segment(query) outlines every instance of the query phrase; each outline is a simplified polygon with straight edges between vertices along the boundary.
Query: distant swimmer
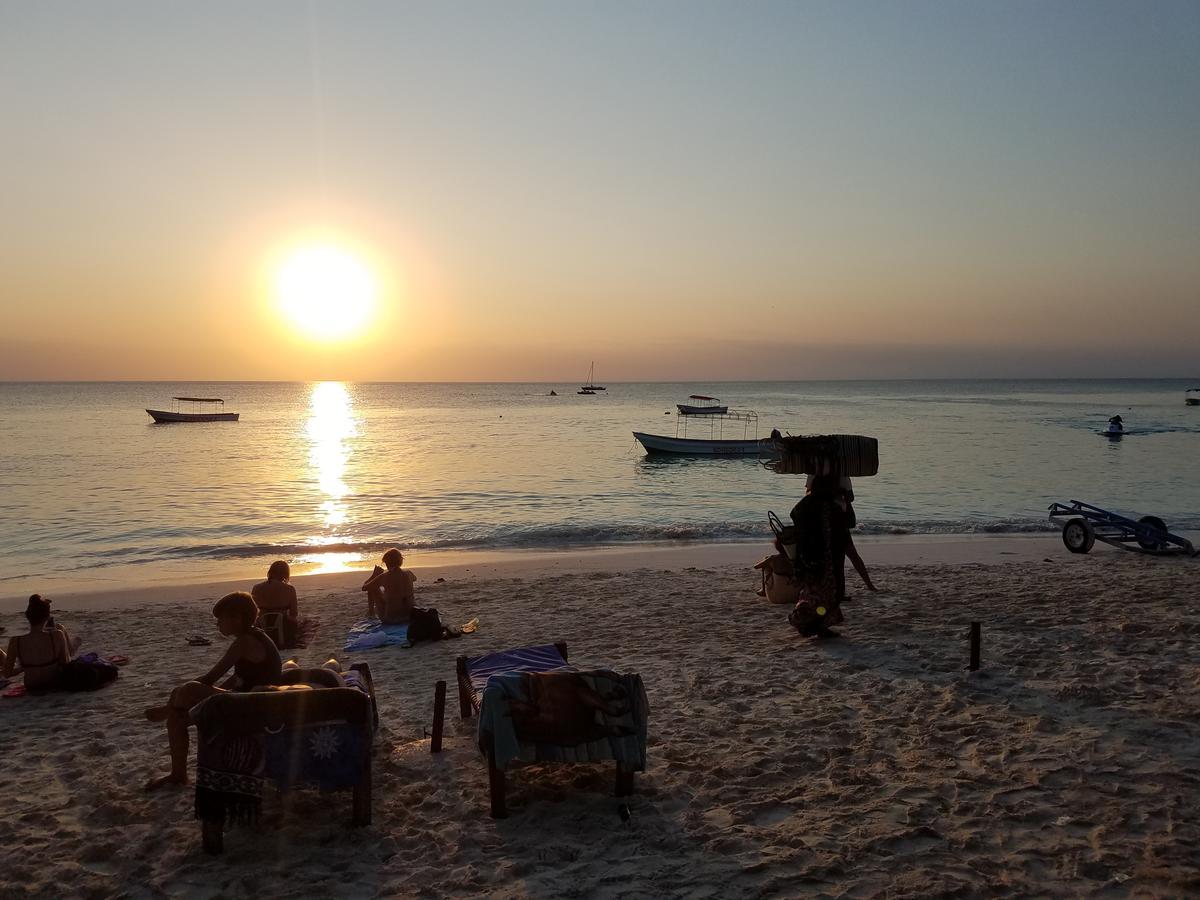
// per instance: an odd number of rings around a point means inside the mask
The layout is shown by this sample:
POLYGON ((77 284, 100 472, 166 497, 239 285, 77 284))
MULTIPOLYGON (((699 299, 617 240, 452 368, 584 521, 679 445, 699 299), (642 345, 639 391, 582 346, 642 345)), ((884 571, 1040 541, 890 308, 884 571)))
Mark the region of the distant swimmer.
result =
POLYGON ((1122 416, 1116 415, 1109 419, 1107 428, 1107 432, 1111 434, 1120 434, 1124 432, 1122 416))

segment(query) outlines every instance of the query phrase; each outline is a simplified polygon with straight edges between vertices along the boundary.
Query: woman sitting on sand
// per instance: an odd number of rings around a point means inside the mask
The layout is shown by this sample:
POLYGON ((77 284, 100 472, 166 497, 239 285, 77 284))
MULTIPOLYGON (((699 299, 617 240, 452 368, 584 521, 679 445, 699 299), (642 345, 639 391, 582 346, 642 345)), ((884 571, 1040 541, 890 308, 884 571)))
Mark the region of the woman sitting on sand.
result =
POLYGON ((845 621, 840 608, 844 593, 843 568, 849 532, 844 511, 836 501, 837 479, 829 476, 819 476, 813 480, 811 491, 793 509, 792 516, 797 532, 796 571, 801 583, 800 599, 789 616, 789 623, 806 636, 831 637, 837 635, 828 629, 845 621))
POLYGON ((368 592, 368 617, 377 616, 383 624, 408 624, 415 601, 414 589, 415 573, 402 569, 403 555, 397 548, 392 548, 383 553, 382 560, 387 569, 376 566, 373 574, 362 586, 361 590, 368 592))
POLYGON ((24 675, 25 688, 32 690, 57 688, 61 686, 64 669, 71 660, 77 645, 73 648, 71 638, 63 627, 54 623, 50 613, 50 601, 35 593, 29 599, 25 615, 29 623, 29 634, 11 637, 3 663, 3 677, 7 678, 14 674, 19 666, 24 675))
POLYGON ((168 774, 151 779, 145 787, 152 789, 164 784, 187 784, 187 772, 189 709, 208 697, 227 690, 250 691, 257 687, 278 684, 281 673, 281 661, 277 648, 268 635, 253 625, 260 611, 249 593, 235 592, 223 596, 212 609, 221 634, 234 637, 234 641, 216 665, 197 681, 189 681, 173 690, 166 705, 146 709, 145 714, 150 721, 166 722, 172 768, 168 774), (215 684, 232 667, 235 673, 218 688, 215 684))
POLYGON ((290 569, 287 561, 277 560, 270 565, 267 574, 267 580, 257 584, 251 589, 251 594, 261 614, 271 612, 280 612, 284 614, 283 625, 284 647, 295 646, 299 630, 298 602, 296 590, 290 583, 290 569))

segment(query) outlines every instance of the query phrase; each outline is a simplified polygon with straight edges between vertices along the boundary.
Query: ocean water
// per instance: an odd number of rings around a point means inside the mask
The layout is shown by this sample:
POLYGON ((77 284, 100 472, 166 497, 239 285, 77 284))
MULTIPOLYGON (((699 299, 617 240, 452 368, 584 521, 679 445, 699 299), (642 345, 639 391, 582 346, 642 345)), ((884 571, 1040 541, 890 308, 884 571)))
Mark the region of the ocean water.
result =
POLYGON ((265 570, 270 559, 286 558, 298 572, 356 567, 395 544, 419 564, 421 552, 439 549, 565 548, 633 542, 761 540, 767 536, 767 510, 785 515, 803 492, 803 477, 777 475, 750 459, 663 459, 646 457, 631 431, 675 434, 674 404, 693 392, 718 396, 732 407, 756 410, 764 438, 773 427, 792 434, 862 433, 880 440, 880 473, 855 483, 860 530, 869 533, 1053 531, 1044 513, 1050 501, 1077 498, 1117 511, 1155 514, 1183 532, 1200 528, 1200 407, 1185 407, 1182 382, 1089 380, 615 384, 594 397, 578 396, 574 384, 132 383, 0 383, 0 595, 188 578, 205 579, 265 570), (163 407, 174 394, 223 396, 242 417, 239 423, 153 425, 143 407, 163 407), (1095 433, 1118 412, 1133 433, 1113 442, 1095 433))

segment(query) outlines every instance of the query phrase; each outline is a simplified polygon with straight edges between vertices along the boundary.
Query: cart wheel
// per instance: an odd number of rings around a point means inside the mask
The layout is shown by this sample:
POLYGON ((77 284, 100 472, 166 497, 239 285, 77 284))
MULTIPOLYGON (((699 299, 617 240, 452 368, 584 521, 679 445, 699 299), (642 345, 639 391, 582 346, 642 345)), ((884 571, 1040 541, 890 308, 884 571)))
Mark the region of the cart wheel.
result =
MULTIPOLYGON (((1160 518, 1153 516, 1143 516, 1138 520, 1139 524, 1146 525, 1163 533, 1167 532, 1167 526, 1160 518)), ((1145 541, 1138 539, 1138 545, 1145 550, 1152 550, 1161 549, 1166 545, 1161 541, 1145 541)))
POLYGON ((1087 554, 1095 544, 1095 533, 1090 523, 1082 518, 1075 518, 1068 521, 1063 527, 1062 536, 1063 541, 1068 550, 1074 553, 1087 554))

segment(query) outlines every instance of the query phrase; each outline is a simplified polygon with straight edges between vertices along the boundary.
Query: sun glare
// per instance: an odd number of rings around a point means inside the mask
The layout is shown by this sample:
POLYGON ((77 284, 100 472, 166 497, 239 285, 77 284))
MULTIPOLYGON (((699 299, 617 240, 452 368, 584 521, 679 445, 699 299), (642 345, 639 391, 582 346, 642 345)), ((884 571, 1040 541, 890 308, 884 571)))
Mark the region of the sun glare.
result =
POLYGON ((319 245, 297 249, 288 255, 278 269, 275 281, 276 297, 280 308, 294 327, 310 336, 323 340, 334 340, 354 335, 364 327, 374 307, 376 290, 375 280, 368 267, 350 253, 331 245, 319 245))

